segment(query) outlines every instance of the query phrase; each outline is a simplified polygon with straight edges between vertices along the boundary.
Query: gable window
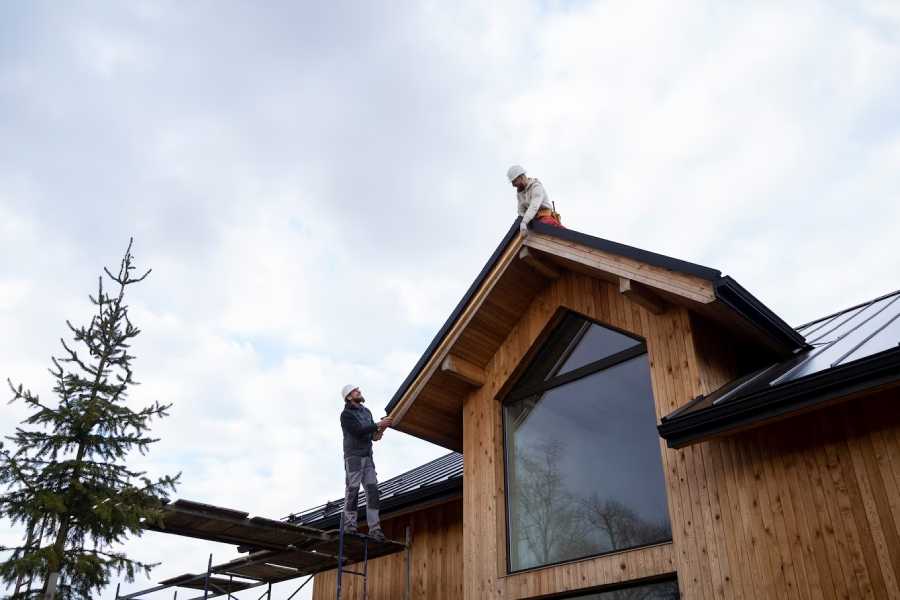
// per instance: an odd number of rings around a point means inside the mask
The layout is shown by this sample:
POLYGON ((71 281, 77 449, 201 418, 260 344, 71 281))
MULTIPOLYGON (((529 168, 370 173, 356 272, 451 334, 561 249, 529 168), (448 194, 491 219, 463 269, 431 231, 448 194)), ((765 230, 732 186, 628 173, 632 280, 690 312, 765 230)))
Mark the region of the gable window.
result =
POLYGON ((659 443, 646 346, 644 341, 569 313, 558 324, 504 400, 503 413, 506 460, 508 557, 510 572, 671 540, 659 443))

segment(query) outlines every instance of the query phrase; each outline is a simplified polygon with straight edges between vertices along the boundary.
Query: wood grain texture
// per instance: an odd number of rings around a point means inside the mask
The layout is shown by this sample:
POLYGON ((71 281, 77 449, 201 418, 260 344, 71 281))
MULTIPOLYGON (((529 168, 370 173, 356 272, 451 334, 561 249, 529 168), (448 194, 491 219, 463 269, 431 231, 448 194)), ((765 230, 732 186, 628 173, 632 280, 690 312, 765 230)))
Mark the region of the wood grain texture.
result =
POLYGON ((528 247, 589 267, 610 275, 631 279, 653 288, 663 290, 703 303, 715 302, 715 294, 709 281, 696 276, 674 271, 594 248, 544 235, 534 235, 526 238, 524 244, 528 247))
MULTIPOLYGON (((639 335, 646 340, 657 420, 701 394, 709 393, 735 377, 772 360, 772 351, 762 344, 740 343, 719 323, 677 304, 657 315, 620 293, 617 283, 570 271, 549 282, 516 260, 494 286, 451 349, 454 354, 484 370, 484 386, 476 389, 438 370, 403 419, 410 432, 426 431, 464 450, 464 487, 462 503, 427 509, 386 524, 391 536, 402 537, 403 518, 414 524, 413 598, 514 599, 539 597, 675 573, 684 599, 828 599, 884 598, 900 600, 900 389, 888 390, 733 435, 672 451, 659 441, 673 533, 673 542, 509 575, 506 566, 506 528, 501 406, 497 396, 517 373, 562 310, 572 310, 601 323, 639 335)), ((373 560, 371 598, 402 598, 402 555, 373 560)), ((315 599, 334 597, 334 575, 317 575, 315 599)))
MULTIPOLYGON (((412 600, 460 600, 463 596, 462 517, 462 501, 459 499, 385 521, 381 525, 389 539, 403 540, 407 524, 412 527, 412 563, 411 574, 412 600)), ((369 575, 368 598, 372 600, 403 600, 405 591, 405 553, 399 553, 369 561, 369 575)), ((328 571, 314 576, 312 600, 335 600, 336 571, 328 571)), ((349 574, 342 579, 343 599, 353 599, 362 598, 362 578, 349 574)), ((358 565, 349 568, 356 569, 358 565)))
MULTIPOLYGON (((485 367, 486 384, 469 394, 463 405, 464 499, 465 530, 464 541, 465 597, 515 599, 574 590, 672 573, 676 567, 674 544, 664 544, 510 575, 506 575, 505 516, 501 407, 495 396, 514 372, 561 307, 573 310, 596 320, 647 338, 652 371, 661 367, 653 367, 653 342, 645 331, 648 326, 659 340, 664 339, 662 323, 681 317, 686 322, 684 309, 674 308, 663 315, 654 315, 621 295, 616 286, 580 275, 566 273, 537 296, 499 349, 485 367)), ((673 325, 669 327, 671 342, 679 341, 673 325)), ((684 364, 672 365, 667 360, 663 368, 684 369, 684 364)))
POLYGON ((449 354, 445 358, 441 366, 441 370, 446 373, 459 379, 468 385, 475 387, 481 387, 484 383, 485 377, 484 370, 473 363, 455 355, 449 354))
MULTIPOLYGON (((678 568, 684 597, 745 598, 900 598, 900 521, 897 509, 900 487, 891 457, 900 457, 900 390, 888 390, 738 434, 694 445, 683 461, 695 463, 694 479, 706 481, 707 488, 728 502, 719 506, 721 519, 728 526, 713 529, 720 566, 732 588, 719 590, 691 577, 692 585, 684 585, 686 572, 678 568)), ((736 365, 744 359, 725 337, 716 338, 706 326, 695 318, 695 354, 699 372, 697 392, 708 393, 737 375, 736 365)), ((683 451, 666 451, 677 455, 683 451)), ((713 554, 707 560, 713 565, 713 554)))
MULTIPOLYGON (((457 450, 462 446, 461 401, 469 391, 452 382, 441 367, 445 358, 451 354, 479 369, 491 361, 538 294, 544 293, 550 283, 561 278, 563 270, 584 268, 596 278, 606 278, 617 285, 621 276, 632 282, 627 292, 652 311, 661 312, 671 303, 697 307, 715 302, 715 296, 711 282, 695 276, 655 266, 540 234, 532 234, 523 240, 519 237, 506 249, 435 348, 429 359, 399 399, 391 414, 398 429, 457 450), (456 427, 432 416, 443 412, 455 417, 456 427)), ((624 321, 630 321, 633 316, 623 315, 624 321)))
POLYGON ((485 367, 486 385, 469 393, 463 403, 463 449, 465 460, 463 558, 465 599, 515 599, 562 592, 677 571, 684 599, 773 598, 897 598, 900 573, 900 394, 895 390, 679 450, 668 449, 660 442, 673 534, 673 544, 631 551, 624 568, 612 569, 614 554, 507 576, 506 572, 504 483, 501 408, 496 397, 561 307, 646 338, 657 420, 702 393, 709 393, 753 364, 771 359, 767 349, 738 347, 715 325, 677 306, 657 316, 619 293, 615 285, 569 271, 538 294, 485 367))

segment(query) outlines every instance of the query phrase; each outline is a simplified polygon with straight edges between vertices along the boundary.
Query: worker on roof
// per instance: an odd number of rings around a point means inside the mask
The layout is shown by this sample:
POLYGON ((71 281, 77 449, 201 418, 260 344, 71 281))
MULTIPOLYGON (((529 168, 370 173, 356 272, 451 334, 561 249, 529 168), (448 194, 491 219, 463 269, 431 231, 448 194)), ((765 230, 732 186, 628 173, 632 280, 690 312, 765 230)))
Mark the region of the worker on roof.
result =
POLYGON ((385 430, 392 425, 392 420, 386 417, 375 423, 370 411, 364 406, 365 399, 357 385, 349 384, 343 387, 341 393, 345 406, 340 416, 341 427, 343 432, 343 445, 346 487, 344 509, 342 517, 344 534, 356 534, 357 530, 358 497, 360 484, 365 485, 366 497, 366 513, 369 536, 379 541, 383 541, 385 537, 380 526, 379 513, 379 496, 377 476, 373 460, 372 442, 380 440, 385 430))
POLYGON ((534 220, 556 227, 563 227, 560 218, 548 196, 546 190, 538 179, 527 177, 525 169, 519 165, 512 165, 507 172, 507 177, 511 184, 517 191, 517 214, 522 217, 520 224, 520 233, 527 236, 529 224, 534 220))

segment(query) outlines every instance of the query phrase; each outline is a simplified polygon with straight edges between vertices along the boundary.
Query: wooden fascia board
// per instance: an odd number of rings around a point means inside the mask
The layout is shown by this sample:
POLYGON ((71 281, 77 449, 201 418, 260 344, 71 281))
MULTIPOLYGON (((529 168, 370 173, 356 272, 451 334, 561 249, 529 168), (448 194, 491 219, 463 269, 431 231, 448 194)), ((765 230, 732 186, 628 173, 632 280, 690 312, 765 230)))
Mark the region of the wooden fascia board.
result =
POLYGON ((677 273, 632 259, 540 234, 531 234, 524 241, 524 246, 566 259, 620 278, 625 278, 654 289, 664 291, 703 304, 713 303, 716 299, 715 291, 711 282, 692 275, 677 273))
POLYGON ((394 420, 395 424, 400 423, 414 401, 434 374, 438 370, 451 349, 472 319, 512 260, 514 260, 522 246, 522 237, 518 235, 510 244, 480 287, 456 322, 441 342, 429 360, 401 398, 389 416, 394 420))

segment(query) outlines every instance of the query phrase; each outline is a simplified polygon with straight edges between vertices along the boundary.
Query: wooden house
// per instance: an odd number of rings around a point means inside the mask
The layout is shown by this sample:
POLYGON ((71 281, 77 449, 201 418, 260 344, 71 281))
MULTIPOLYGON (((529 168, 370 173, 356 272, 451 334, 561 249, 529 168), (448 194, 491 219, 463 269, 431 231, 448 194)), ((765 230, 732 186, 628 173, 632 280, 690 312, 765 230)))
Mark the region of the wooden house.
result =
MULTIPOLYGON (((401 538, 407 526, 412 530, 411 594, 414 599, 512 600, 530 598, 631 599, 900 598, 900 293, 891 294, 794 329, 731 278, 716 270, 568 230, 538 225, 523 238, 516 221, 387 407, 399 429, 454 452, 382 484, 384 527, 389 536, 401 538)), ((369 599, 403 599, 406 574, 401 554, 370 561, 369 599)), ((299 521, 325 526, 337 523, 339 502, 300 515, 299 521)), ((316 575, 314 599, 334 598, 334 572, 316 575)), ((362 597, 355 581, 343 597, 362 597)))

